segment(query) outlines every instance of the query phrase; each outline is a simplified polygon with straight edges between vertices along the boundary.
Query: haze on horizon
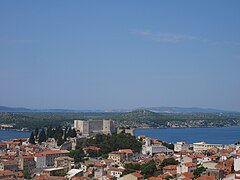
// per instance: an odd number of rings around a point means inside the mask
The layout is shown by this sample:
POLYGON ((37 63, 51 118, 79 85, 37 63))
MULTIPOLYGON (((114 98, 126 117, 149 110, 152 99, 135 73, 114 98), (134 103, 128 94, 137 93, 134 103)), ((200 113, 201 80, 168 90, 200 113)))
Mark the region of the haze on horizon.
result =
POLYGON ((169 106, 215 108, 219 109, 240 111, 240 24, 240 1, 235 0, 229 1, 176 1, 141 1, 137 0, 129 1, 33 1, 6 1, 0 1, 0 105, 34 108, 101 109, 124 109, 142 107, 152 107, 169 106))

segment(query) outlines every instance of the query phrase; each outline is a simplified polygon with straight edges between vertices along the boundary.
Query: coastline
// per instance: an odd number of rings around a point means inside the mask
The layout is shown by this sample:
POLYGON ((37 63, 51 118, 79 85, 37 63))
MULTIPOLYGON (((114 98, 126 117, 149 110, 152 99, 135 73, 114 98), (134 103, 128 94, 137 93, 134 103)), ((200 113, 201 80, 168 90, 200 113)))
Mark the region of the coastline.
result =
POLYGON ((240 127, 240 125, 235 125, 233 126, 202 126, 188 127, 136 127, 133 129, 185 129, 200 128, 219 128, 234 127, 240 127))

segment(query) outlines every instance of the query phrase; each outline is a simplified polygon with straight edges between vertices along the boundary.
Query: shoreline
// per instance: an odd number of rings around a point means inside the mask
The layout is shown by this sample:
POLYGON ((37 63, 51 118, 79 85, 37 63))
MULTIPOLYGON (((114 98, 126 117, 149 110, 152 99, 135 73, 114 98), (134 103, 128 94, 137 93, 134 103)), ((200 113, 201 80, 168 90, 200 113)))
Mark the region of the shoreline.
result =
POLYGON ((201 128, 219 128, 234 127, 240 127, 240 125, 236 125, 234 126, 206 126, 192 127, 136 127, 133 129, 186 129, 201 128))

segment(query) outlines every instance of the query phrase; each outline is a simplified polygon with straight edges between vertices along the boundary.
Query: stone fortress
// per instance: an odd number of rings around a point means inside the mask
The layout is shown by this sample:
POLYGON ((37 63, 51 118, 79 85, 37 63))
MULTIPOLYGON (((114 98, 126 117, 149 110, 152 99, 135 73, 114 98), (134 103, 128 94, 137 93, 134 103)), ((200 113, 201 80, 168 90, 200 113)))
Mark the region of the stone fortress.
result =
POLYGON ((86 121, 82 120, 74 120, 74 127, 78 133, 79 132, 82 136, 89 136, 94 135, 99 133, 106 134, 110 134, 114 133, 116 129, 115 128, 115 124, 113 120, 108 120, 102 119, 104 120, 90 120, 86 121))

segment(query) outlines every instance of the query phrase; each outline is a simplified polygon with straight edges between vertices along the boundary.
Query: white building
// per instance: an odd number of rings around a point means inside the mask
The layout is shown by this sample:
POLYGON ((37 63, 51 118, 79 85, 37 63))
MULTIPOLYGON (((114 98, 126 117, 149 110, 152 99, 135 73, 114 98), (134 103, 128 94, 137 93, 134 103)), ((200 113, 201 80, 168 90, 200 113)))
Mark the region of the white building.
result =
POLYGON ((197 168, 197 164, 190 162, 185 162, 187 163, 179 164, 177 167, 177 174, 181 174, 187 172, 192 172, 197 168))
POLYGON ((107 171, 107 173, 113 176, 113 177, 120 178, 122 176, 125 169, 123 168, 108 168, 107 171))
POLYGON ((238 158, 234 158, 234 169, 235 171, 239 171, 240 169, 240 157, 236 157, 238 158))
POLYGON ((115 126, 114 121, 110 120, 90 120, 86 121, 80 120, 74 120, 74 127, 77 131, 81 133, 82 136, 88 136, 100 133, 107 134, 113 134, 111 133, 115 132, 115 126))
POLYGON ((168 154, 173 153, 173 150, 169 149, 166 147, 160 144, 151 144, 151 140, 148 138, 146 138, 145 141, 145 145, 142 146, 142 154, 148 155, 152 155, 151 156, 158 153, 166 153, 168 154))
POLYGON ((34 160, 36 164, 36 168, 42 168, 49 167, 53 167, 55 162, 55 158, 60 157, 68 156, 69 152, 70 151, 62 150, 48 150, 50 151, 46 151, 39 153, 35 154, 34 159, 34 160))
POLYGON ((223 146, 220 144, 207 144, 204 142, 200 142, 196 143, 193 143, 193 150, 196 151, 205 151, 212 148, 216 147, 222 149, 223 146))
POLYGON ((46 156, 42 153, 37 153, 36 155, 35 153, 34 160, 36 163, 36 168, 43 168, 47 167, 46 164, 46 156))
POLYGON ((188 151, 190 146, 188 146, 190 145, 185 142, 178 142, 174 144, 174 151, 177 152, 184 151, 188 151))

